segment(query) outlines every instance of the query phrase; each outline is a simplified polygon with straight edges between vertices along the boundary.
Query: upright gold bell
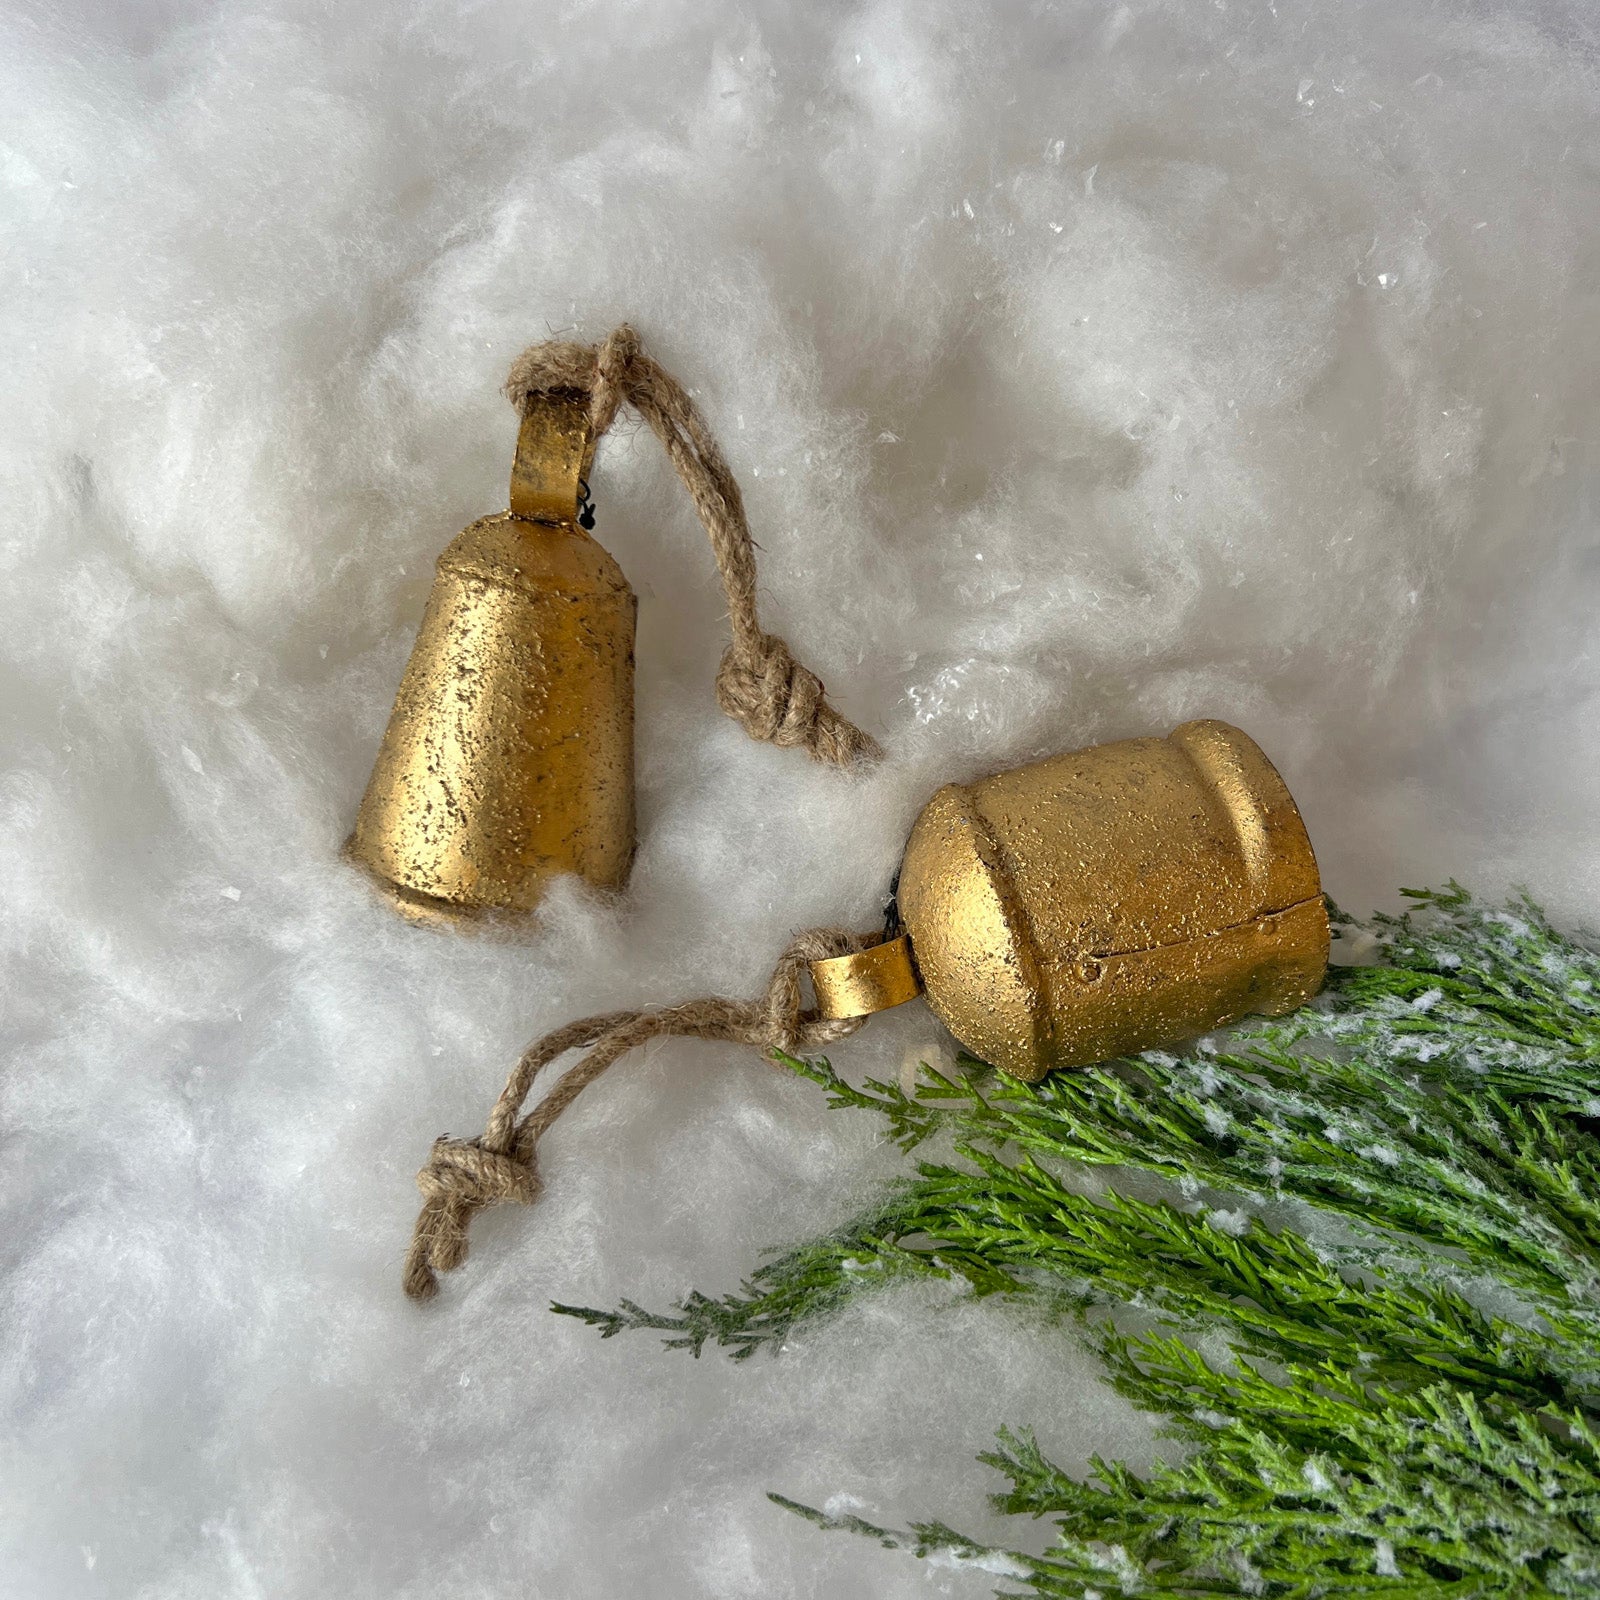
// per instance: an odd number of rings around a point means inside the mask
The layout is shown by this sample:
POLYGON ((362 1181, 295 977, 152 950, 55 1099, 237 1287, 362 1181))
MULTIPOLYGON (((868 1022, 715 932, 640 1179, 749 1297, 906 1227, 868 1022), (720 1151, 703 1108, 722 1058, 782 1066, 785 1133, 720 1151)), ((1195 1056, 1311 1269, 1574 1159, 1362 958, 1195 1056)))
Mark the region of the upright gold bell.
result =
POLYGON ((1322 985, 1331 937, 1316 861, 1296 805, 1271 763, 1247 735, 1219 721, 1197 721, 1162 738, 1138 738, 1073 752, 934 794, 909 835, 898 883, 899 936, 859 953, 811 963, 820 1012, 825 1018, 864 1015, 923 993, 959 1043, 982 1059, 1031 1082, 1054 1068, 1088 1064, 1195 1037, 1252 1012, 1282 1014, 1304 1003, 1322 985))
POLYGON ((555 875, 574 874, 603 889, 623 885, 634 848, 633 695, 635 596, 614 559, 579 525, 595 444, 588 393, 571 390, 534 395, 524 407, 507 512, 475 521, 446 548, 348 848, 409 914, 422 919, 532 910, 555 875))

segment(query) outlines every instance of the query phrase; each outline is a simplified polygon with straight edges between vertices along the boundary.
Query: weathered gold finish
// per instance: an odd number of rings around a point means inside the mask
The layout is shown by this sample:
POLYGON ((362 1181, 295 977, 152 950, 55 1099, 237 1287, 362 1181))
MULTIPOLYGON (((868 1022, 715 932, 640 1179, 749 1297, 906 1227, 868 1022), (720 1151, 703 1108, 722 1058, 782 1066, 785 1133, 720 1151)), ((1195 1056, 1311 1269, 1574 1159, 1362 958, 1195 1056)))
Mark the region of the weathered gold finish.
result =
POLYGON ((561 391, 530 401, 521 427, 508 512, 473 522, 445 551, 348 848, 409 914, 423 919, 533 910, 551 878, 570 872, 601 888, 619 888, 627 876, 634 844, 633 689, 634 595, 613 558, 576 523, 594 448, 586 394, 561 391))
POLYGON ((582 491, 592 468, 596 442, 589 416, 589 395, 580 391, 551 391, 524 409, 511 476, 508 505, 511 515, 543 523, 570 525, 577 521, 582 491))
POLYGON ((912 959, 910 940, 903 934, 848 955, 810 962, 809 967, 820 1017, 831 1019, 864 1016, 902 1004, 922 993, 922 986, 912 959))
POLYGON ((1323 982, 1329 948, 1329 928, 1314 854, 1296 806, 1277 772, 1247 735, 1219 721, 1185 723, 1167 738, 1134 739, 1066 754, 936 794, 912 828, 901 871, 898 903, 930 1005, 967 1050, 1016 1076, 1033 1082, 1054 1068, 1083 1065, 1194 1037, 1251 1012, 1283 1013, 1305 1003, 1323 982))

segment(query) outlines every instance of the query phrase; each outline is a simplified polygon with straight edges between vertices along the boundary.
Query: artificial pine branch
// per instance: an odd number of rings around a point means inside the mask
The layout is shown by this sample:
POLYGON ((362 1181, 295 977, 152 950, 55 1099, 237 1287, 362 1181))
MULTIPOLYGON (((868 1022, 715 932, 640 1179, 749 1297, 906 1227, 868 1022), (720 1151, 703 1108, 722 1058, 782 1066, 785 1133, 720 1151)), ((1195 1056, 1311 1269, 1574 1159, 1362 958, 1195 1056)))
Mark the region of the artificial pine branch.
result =
POLYGON ((697 1355, 710 1342, 744 1359, 870 1288, 913 1277, 940 1277, 1075 1322, 1100 1352, 1111 1384, 1140 1408, 1161 1413, 1182 1451, 1144 1476, 1098 1459, 1082 1483, 1047 1461, 1029 1434, 1004 1430, 988 1461, 1010 1484, 995 1502, 1005 1512, 1054 1519, 1057 1543, 1042 1557, 988 1548, 936 1522, 897 1532, 775 1500, 815 1522, 979 1566, 1042 1598, 1122 1594, 1408 1597, 1570 1596, 1600 1593, 1600 958, 1557 933, 1530 904, 1483 911, 1454 885, 1444 894, 1414 893, 1415 911, 1341 927, 1371 940, 1376 965, 1336 968, 1319 1002, 1289 1019, 1258 1019, 1181 1054, 1156 1053, 1030 1086, 990 1075, 973 1061, 958 1078, 926 1071, 913 1094, 888 1084, 847 1085, 825 1061, 790 1061, 839 1107, 874 1111, 906 1150, 941 1134, 955 1157, 921 1164, 872 1211, 836 1233, 775 1256, 731 1296, 689 1295, 671 1314, 556 1307, 613 1333, 650 1328, 697 1355), (1164 1181, 1166 1200, 1081 1192, 1082 1165, 1143 1171, 1164 1181), (1153 1317, 1145 1332, 1119 1332, 1107 1313, 1133 1303, 1153 1317), (1232 1357, 1214 1364, 1190 1341, 1210 1329, 1226 1333, 1232 1357), (1255 1208, 1285 1203, 1301 1225, 1268 1224, 1255 1208))

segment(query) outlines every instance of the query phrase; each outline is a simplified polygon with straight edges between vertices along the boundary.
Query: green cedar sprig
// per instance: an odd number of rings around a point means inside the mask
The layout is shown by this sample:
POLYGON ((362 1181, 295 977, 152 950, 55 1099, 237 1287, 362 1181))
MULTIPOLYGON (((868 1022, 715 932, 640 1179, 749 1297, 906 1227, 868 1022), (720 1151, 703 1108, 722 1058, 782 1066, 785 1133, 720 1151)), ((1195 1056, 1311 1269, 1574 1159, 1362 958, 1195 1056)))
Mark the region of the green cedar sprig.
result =
POLYGON ((789 1061, 841 1108, 872 1110, 907 1151, 939 1135, 954 1156, 921 1163, 871 1211, 835 1233, 776 1255, 730 1296, 690 1295, 670 1313, 556 1307, 613 1333, 650 1328, 697 1355, 710 1342, 744 1359, 868 1289, 915 1277, 946 1279, 1077 1326, 1097 1346, 1112 1386, 1140 1407, 1161 1414, 1181 1450, 1144 1476, 1100 1459, 1080 1482, 1046 1460, 1028 1433, 1003 1429, 988 1461, 1011 1485, 995 1501, 1006 1512, 1054 1519, 1057 1541, 1044 1557, 992 1549, 935 1522, 897 1532, 774 1499, 814 1521, 1001 1574, 1031 1595, 1561 1596, 1600 1593, 1600 959, 1525 903, 1481 910, 1454 884, 1444 893, 1410 892, 1414 910, 1360 924, 1337 917, 1347 946, 1365 941, 1375 964, 1338 967, 1317 1004, 1287 1019, 1258 1019, 1180 1054, 1158 1052, 1027 1087, 964 1060, 955 1076, 925 1069, 916 1087, 845 1083, 825 1061, 789 1061), (1087 1191, 1085 1167, 1148 1173, 1164 1197, 1087 1191), (1222 1330, 1232 1354, 1215 1362, 1194 1348, 1195 1335, 1222 1330), (1149 1314, 1145 1332, 1122 1332, 1107 1313, 1131 1305, 1149 1314))

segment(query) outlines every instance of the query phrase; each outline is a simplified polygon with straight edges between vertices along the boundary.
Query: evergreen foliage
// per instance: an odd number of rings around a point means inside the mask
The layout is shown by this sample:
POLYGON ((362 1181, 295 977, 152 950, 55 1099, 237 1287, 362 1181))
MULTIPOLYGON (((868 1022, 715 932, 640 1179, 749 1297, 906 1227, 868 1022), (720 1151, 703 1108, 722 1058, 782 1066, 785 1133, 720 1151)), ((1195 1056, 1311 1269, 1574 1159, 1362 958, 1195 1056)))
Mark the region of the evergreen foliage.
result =
POLYGON ((873 1287, 915 1277, 948 1279, 1076 1324, 1102 1354, 1110 1383, 1141 1408, 1160 1413, 1180 1448, 1145 1476, 1098 1458, 1083 1482, 1050 1463, 1027 1432, 1004 1430, 987 1460, 1010 1484, 995 1500, 1005 1512, 1054 1519, 1056 1542, 1043 1557, 987 1548, 936 1522, 897 1532, 773 1499, 813 1521, 1012 1575, 1016 1593, 1053 1597, 1129 1594, 1384 1597, 1574 1596, 1600 1593, 1600 995, 1600 958, 1555 931, 1530 903, 1485 911, 1454 886, 1446 893, 1411 892, 1414 910, 1358 925, 1335 914, 1343 933, 1368 939, 1377 964, 1337 967, 1318 1002, 1288 1019, 1256 1019, 1182 1054, 1158 1053, 1026 1086, 967 1063, 955 1078, 925 1070, 914 1092, 874 1081, 855 1089, 822 1061, 790 1061, 838 1106, 875 1112, 906 1150, 940 1134, 954 1155, 922 1163, 876 1208, 837 1233, 776 1255, 731 1296, 690 1295, 671 1313, 555 1307, 602 1330, 653 1329, 697 1355, 710 1342, 743 1359, 873 1287), (1078 1164, 1154 1173, 1166 1198, 1086 1192, 1078 1164), (1221 1330, 1231 1353, 1219 1361, 1196 1349, 1197 1335, 1221 1330))

